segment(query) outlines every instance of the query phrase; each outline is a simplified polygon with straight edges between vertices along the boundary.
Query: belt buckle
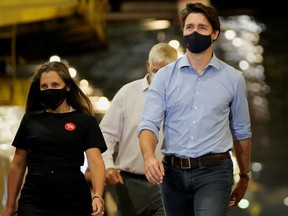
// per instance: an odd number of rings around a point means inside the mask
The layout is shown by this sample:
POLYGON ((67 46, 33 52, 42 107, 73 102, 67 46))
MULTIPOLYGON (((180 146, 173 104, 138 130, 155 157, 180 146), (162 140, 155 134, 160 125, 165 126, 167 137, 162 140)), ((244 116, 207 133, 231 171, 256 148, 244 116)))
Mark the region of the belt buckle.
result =
POLYGON ((189 158, 180 158, 180 165, 182 169, 191 169, 191 162, 189 158))

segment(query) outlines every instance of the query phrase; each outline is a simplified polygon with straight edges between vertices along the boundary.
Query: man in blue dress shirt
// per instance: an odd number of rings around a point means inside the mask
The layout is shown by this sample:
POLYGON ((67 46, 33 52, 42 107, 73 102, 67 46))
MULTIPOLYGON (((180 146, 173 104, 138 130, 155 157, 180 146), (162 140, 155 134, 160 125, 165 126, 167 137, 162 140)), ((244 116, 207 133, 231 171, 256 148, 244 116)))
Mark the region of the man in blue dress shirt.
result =
POLYGON ((147 92, 147 95, 142 116, 142 120, 138 128, 141 149, 145 165, 145 175, 151 183, 160 185, 161 192, 167 216, 180 216, 184 215, 203 216, 220 216, 227 215, 229 207, 236 206, 244 196, 247 189, 250 176, 249 166, 250 162, 251 140, 250 118, 244 74, 217 58, 213 50, 212 45, 218 38, 220 31, 220 23, 218 15, 214 8, 200 3, 188 3, 181 12, 183 24, 183 39, 186 49, 186 53, 183 57, 159 70, 147 92), (158 132, 162 121, 164 126, 164 140, 162 144, 162 152, 165 156, 162 161, 158 161, 155 156, 155 149, 158 138, 158 132), (240 172, 240 179, 233 188, 233 163, 229 152, 234 149, 240 172))

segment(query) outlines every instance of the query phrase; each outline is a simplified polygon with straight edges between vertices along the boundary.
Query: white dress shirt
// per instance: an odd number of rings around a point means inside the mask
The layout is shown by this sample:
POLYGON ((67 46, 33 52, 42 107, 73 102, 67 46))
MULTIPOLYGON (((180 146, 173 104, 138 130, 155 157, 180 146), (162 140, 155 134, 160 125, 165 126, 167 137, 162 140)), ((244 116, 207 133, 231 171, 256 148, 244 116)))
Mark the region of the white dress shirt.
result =
MULTIPOLYGON (((137 129, 140 122, 147 90, 149 86, 147 79, 148 73, 144 78, 130 82, 122 87, 115 95, 109 108, 100 123, 100 127, 108 148, 102 155, 104 160, 106 169, 112 167, 120 170, 138 174, 144 174, 144 164, 139 142, 137 129), (117 150, 117 155, 114 163, 113 153, 117 150), (118 143, 118 150, 115 148, 118 143)), ((163 156, 160 150, 163 137, 161 128, 158 144, 156 148, 156 155, 159 160, 161 160, 163 156)))

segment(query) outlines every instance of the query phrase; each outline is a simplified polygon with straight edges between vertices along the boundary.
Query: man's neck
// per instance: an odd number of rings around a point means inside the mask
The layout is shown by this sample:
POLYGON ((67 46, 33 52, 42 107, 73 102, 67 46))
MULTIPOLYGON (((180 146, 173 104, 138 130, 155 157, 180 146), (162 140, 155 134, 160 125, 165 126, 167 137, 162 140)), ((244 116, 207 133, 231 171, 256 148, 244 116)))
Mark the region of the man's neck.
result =
POLYGON ((212 49, 211 47, 201 53, 192 53, 187 50, 187 56, 190 63, 194 70, 196 70, 198 74, 202 74, 204 69, 210 61, 213 54, 212 49))

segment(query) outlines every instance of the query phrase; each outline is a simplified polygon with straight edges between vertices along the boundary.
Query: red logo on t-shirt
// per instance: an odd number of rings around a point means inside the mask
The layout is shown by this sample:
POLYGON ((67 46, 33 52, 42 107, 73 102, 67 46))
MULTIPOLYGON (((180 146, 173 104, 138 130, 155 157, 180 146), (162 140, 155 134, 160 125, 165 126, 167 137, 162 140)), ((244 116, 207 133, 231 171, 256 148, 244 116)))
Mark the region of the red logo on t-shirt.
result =
POLYGON ((74 123, 69 122, 64 125, 64 126, 66 130, 71 131, 75 130, 76 126, 74 123))

